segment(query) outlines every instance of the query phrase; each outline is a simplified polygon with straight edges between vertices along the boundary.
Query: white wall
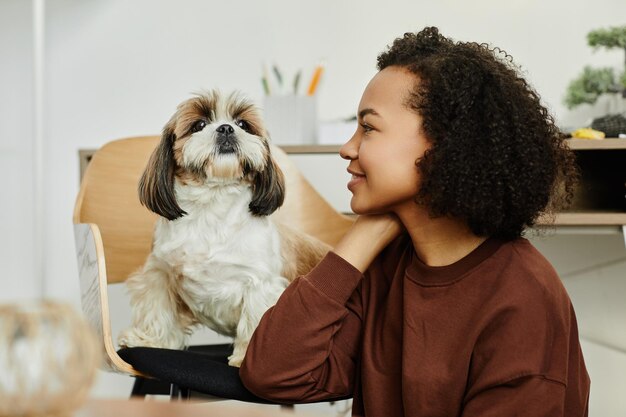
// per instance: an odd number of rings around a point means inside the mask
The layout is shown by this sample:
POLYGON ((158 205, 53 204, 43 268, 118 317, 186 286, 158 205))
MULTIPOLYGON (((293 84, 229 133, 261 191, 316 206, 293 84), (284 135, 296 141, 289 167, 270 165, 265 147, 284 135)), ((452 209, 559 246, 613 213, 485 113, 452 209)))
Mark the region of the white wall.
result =
MULTIPOLYGON (((584 124, 591 115, 602 113, 603 105, 568 112, 561 103, 566 85, 586 64, 618 66, 624 61, 619 52, 593 52, 586 46, 585 35, 590 29, 623 24, 626 6, 623 0, 508 0, 373 1, 320 0, 307 2, 290 0, 214 2, 198 0, 165 1, 135 0, 46 0, 44 123, 45 216, 43 234, 36 236, 33 227, 33 181, 31 167, 33 157, 32 4, 24 0, 0 0, 0 172, 5 179, 0 226, 0 257, 4 275, 0 280, 0 301, 38 296, 39 292, 79 305, 71 216, 78 185, 78 148, 95 148, 112 139, 126 136, 158 133, 178 102, 194 91, 207 88, 240 89, 259 101, 262 96, 260 78, 262 62, 279 64, 288 75, 302 67, 306 79, 315 64, 323 58, 328 66, 319 93, 318 111, 323 121, 353 115, 362 90, 375 71, 375 57, 396 37, 427 25, 438 25, 444 34, 460 39, 494 43, 513 55, 564 127, 584 124), (44 289, 39 283, 31 261, 35 240, 44 238, 44 289)), ((589 242, 585 236, 558 237, 542 246, 542 250, 568 253, 587 261, 577 273, 564 268, 566 286, 571 289, 582 327, 590 336, 598 326, 618 333, 623 327, 623 310, 607 311, 606 294, 621 294, 624 273, 623 248, 617 234, 598 246, 617 254, 612 265, 597 264, 596 252, 579 252, 589 242), (597 290, 606 296, 592 296, 597 290)), ((592 409, 595 416, 626 415, 626 405, 612 390, 625 388, 626 354, 589 342, 585 342, 585 351, 594 382, 592 409)), ((114 393, 115 382, 99 384, 100 394, 114 393)), ((560 254, 554 262, 565 267, 570 262, 560 254)))
POLYGON ((0 263, 2 272, 0 276, 0 302, 32 298, 40 293, 40 282, 35 275, 32 258, 35 240, 33 224, 34 212, 33 207, 34 195, 33 176, 32 172, 34 127, 33 122, 34 113, 33 88, 33 39, 32 8, 30 2, 15 0, 3 0, 0 4, 0 176, 4 178, 0 206, 0 263))
POLYGON ((262 61, 279 63, 288 74, 298 68, 311 69, 321 57, 327 62, 327 72, 319 93, 319 111, 321 119, 331 119, 354 114, 362 89, 375 71, 375 58, 394 38, 427 25, 438 25, 444 33, 457 38, 493 43, 505 48, 516 58, 560 120, 571 124, 570 115, 560 103, 565 86, 581 69, 583 64, 595 60, 620 66, 623 58, 620 54, 594 53, 586 46, 585 35, 590 29, 623 23, 619 10, 626 11, 623 0, 555 0, 550 2, 535 0, 501 2, 496 0, 423 2, 417 1, 346 1, 326 0, 311 2, 283 0, 210 3, 200 0, 172 2, 141 0, 130 2, 119 0, 100 1, 48 0, 47 5, 46 94, 45 113, 47 191, 49 198, 46 202, 46 278, 50 283, 49 295, 67 298, 76 286, 70 223, 73 202, 78 186, 76 153, 79 148, 97 147, 109 140, 125 136, 159 132, 178 102, 200 89, 217 87, 226 90, 240 88, 254 98, 261 99, 260 69, 262 61))

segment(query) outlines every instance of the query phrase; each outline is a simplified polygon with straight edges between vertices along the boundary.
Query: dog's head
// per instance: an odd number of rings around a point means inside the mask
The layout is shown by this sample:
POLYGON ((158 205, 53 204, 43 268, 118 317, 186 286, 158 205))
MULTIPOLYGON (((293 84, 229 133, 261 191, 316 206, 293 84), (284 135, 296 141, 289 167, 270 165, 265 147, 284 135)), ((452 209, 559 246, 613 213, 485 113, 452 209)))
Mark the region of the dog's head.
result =
POLYGON ((170 220, 176 219, 187 214, 177 203, 175 195, 175 184, 199 186, 216 186, 237 183, 248 183, 252 189, 252 197, 249 207, 251 213, 258 216, 269 215, 282 205, 284 198, 284 180, 282 172, 271 156, 268 135, 256 106, 236 92, 225 97, 216 90, 196 96, 181 103, 163 130, 161 141, 153 153, 139 184, 139 200, 152 211, 170 220))

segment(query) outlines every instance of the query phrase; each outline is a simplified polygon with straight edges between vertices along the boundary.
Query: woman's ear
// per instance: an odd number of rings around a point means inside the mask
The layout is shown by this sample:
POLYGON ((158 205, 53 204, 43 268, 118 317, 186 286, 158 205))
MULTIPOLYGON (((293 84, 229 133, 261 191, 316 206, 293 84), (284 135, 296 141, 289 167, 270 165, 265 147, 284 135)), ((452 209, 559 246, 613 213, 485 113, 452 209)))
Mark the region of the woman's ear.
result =
POLYGON ((252 183, 253 195, 249 207, 250 212, 254 215, 261 216, 270 215, 282 205, 284 201, 285 191, 285 185, 283 173, 271 155, 269 145, 266 144, 267 152, 267 161, 266 166, 263 171, 255 173, 252 183))
POLYGON ((140 202, 150 210, 155 213, 170 220, 174 220, 187 214, 177 203, 175 196, 174 185, 175 164, 174 162, 173 145, 176 138, 174 131, 174 125, 170 122, 165 126, 160 143, 153 152, 139 183, 139 196, 140 202))

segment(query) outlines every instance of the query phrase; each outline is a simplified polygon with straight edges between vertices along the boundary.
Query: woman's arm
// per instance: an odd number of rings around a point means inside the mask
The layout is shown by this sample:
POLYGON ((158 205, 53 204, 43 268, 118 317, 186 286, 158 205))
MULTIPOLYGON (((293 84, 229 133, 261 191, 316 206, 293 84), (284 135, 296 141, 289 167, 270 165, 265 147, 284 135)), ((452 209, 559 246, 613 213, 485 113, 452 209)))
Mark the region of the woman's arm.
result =
POLYGON ((294 281, 285 291, 276 304, 265 313, 250 342, 240 373, 244 385, 256 395, 276 401, 289 402, 325 400, 352 394, 354 380, 360 346, 362 309, 360 289, 364 271, 374 259, 401 231, 400 223, 392 216, 361 216, 333 252, 329 253, 310 273, 294 281))

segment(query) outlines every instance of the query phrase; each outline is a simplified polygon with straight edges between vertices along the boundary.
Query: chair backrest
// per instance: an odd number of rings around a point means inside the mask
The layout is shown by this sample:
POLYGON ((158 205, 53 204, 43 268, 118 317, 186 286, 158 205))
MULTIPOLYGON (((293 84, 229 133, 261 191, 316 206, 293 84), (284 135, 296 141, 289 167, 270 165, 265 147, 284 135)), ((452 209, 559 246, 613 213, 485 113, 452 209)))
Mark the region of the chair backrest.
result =
MULTIPOLYGON (((122 282, 133 272, 142 266, 151 249, 154 224, 157 216, 140 204, 138 197, 137 186, 142 173, 153 150, 160 139, 159 135, 116 140, 106 144, 94 154, 84 174, 75 207, 74 224, 88 223, 97 224, 102 238, 108 283, 122 282)), ((275 159, 285 174, 286 186, 286 194, 285 203, 275 215, 278 220, 307 233, 333 246, 352 223, 351 219, 338 213, 308 182, 280 148, 273 147, 272 151, 275 159)))

